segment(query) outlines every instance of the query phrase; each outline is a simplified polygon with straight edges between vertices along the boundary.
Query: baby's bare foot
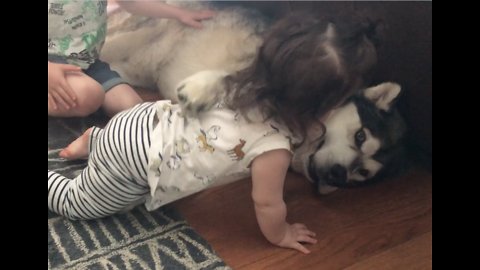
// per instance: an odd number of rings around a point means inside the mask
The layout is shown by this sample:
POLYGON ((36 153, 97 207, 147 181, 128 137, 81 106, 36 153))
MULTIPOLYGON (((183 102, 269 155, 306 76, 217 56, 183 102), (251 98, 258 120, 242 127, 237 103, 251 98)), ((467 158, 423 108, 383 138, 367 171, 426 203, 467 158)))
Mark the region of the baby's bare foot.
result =
POLYGON ((88 143, 90 135, 92 128, 89 128, 79 137, 71 143, 65 148, 59 152, 59 156, 66 159, 71 160, 80 159, 84 159, 88 157, 88 143))

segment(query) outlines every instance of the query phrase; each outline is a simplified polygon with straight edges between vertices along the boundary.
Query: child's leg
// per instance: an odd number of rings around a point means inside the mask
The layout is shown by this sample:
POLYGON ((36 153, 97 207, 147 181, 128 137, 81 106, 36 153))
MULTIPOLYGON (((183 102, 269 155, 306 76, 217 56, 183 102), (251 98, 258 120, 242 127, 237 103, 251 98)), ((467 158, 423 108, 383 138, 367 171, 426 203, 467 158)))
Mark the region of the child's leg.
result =
POLYGON ((105 111, 107 115, 112 116, 119 112, 132 107, 142 102, 141 98, 138 94, 130 85, 126 84, 118 84, 110 89, 106 94, 104 102, 102 106, 105 111))
POLYGON ((133 107, 142 102, 142 100, 135 90, 129 85, 127 81, 120 77, 118 73, 111 69, 109 64, 100 60, 98 60, 88 68, 85 73, 100 83, 105 93, 105 97, 102 106, 108 116, 113 116, 119 112, 133 107))
POLYGON ((69 84, 77 97, 76 102, 76 106, 69 109, 67 109, 63 106, 59 106, 55 109, 51 108, 49 103, 48 112, 48 116, 63 117, 83 117, 89 115, 99 109, 104 101, 105 94, 100 84, 88 76, 80 72, 76 72, 74 73, 69 73, 66 78, 69 84))

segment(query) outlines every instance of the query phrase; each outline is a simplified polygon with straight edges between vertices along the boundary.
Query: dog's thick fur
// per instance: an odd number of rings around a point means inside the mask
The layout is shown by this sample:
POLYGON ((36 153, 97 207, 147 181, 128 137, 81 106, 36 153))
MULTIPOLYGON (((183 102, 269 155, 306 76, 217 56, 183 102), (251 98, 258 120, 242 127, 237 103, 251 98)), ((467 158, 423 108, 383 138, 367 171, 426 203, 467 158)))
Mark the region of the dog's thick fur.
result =
MULTIPOLYGON (((261 16, 240 8, 217 10, 217 15, 214 19, 203 22, 204 29, 200 30, 189 28, 173 20, 152 19, 131 16, 125 12, 119 12, 110 17, 107 40, 100 56, 133 85, 159 89, 162 97, 178 102, 176 87, 181 86, 182 96, 181 103, 191 111, 193 106, 204 107, 214 103, 217 92, 223 89, 215 77, 235 72, 251 64, 262 41, 261 34, 267 26, 261 16), (204 70, 222 70, 213 76, 208 72, 190 76, 204 70), (187 77, 188 87, 183 82, 187 77)), ((404 133, 403 122, 393 107, 393 103, 400 92, 400 86, 393 83, 385 83, 362 91, 332 113, 325 123, 326 135, 322 136, 324 130, 320 128, 310 127, 307 140, 294 156, 293 168, 302 173, 310 180, 316 184, 320 193, 328 193, 339 187, 355 186, 382 178, 393 167, 397 167, 392 163, 401 152, 399 145, 404 133)), ((205 8, 205 3, 189 2, 180 4, 192 8, 205 8)))
MULTIPOLYGON (((112 68, 118 72, 133 85, 143 87, 159 89, 163 98, 178 102, 175 88, 180 81, 197 72, 212 69, 223 70, 230 73, 244 68, 251 64, 262 41, 260 34, 265 30, 265 24, 259 13, 241 8, 231 8, 219 11, 213 19, 202 22, 203 30, 195 29, 184 25, 175 20, 145 18, 145 17, 132 16, 123 11, 115 13, 109 17, 107 39, 101 53, 101 58, 110 64, 112 68)), ((193 9, 207 8, 207 4, 199 2, 179 2, 175 1, 170 4, 181 5, 193 9)))

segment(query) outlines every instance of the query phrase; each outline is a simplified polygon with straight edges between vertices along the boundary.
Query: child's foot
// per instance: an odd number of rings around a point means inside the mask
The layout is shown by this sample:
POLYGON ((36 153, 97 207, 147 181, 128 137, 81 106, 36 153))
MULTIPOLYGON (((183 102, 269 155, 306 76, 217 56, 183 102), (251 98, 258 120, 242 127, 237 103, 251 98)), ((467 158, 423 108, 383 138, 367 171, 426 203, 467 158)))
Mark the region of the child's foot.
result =
POLYGON ((71 160, 80 159, 84 159, 88 157, 88 144, 90 135, 92 131, 92 128, 89 128, 79 137, 71 143, 65 148, 59 152, 59 156, 66 159, 71 160))

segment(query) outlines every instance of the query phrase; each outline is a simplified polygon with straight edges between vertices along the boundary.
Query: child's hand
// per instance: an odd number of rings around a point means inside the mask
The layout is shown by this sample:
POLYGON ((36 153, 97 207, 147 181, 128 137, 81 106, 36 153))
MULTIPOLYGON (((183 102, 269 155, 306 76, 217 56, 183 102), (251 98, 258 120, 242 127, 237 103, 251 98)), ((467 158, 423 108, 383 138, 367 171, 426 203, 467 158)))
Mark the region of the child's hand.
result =
POLYGON ((202 28, 203 26, 201 23, 202 20, 204 20, 212 18, 215 14, 213 11, 207 10, 204 10, 200 11, 188 11, 181 14, 178 18, 179 21, 189 26, 196 28, 202 28))
POLYGON ((58 105, 62 105, 65 109, 69 109, 76 106, 76 96, 68 83, 66 79, 66 72, 81 72, 81 68, 73 65, 64 64, 60 64, 48 62, 48 101, 50 105, 54 110, 58 109, 58 105))
POLYGON ((314 244, 318 241, 314 238, 316 234, 308 229, 304 224, 297 223, 295 224, 288 224, 285 234, 283 238, 277 245, 281 247, 295 249, 301 252, 307 254, 311 252, 299 242, 306 243, 314 244))

